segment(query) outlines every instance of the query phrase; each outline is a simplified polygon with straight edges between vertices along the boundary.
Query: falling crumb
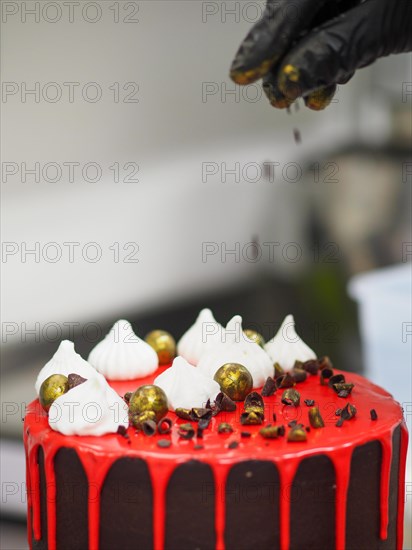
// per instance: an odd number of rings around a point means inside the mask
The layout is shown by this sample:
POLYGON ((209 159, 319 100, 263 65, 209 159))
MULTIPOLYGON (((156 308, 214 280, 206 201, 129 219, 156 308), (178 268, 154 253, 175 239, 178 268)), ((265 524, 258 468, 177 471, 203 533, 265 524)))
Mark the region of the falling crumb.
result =
POLYGON ((300 144, 301 142, 301 134, 299 130, 295 128, 293 131, 294 139, 296 144, 300 144))

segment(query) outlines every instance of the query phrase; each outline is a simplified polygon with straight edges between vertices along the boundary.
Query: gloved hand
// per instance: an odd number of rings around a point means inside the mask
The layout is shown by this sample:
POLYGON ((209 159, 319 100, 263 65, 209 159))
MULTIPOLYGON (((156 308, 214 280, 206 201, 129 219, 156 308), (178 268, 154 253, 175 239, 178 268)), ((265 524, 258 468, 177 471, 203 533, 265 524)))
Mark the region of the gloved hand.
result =
POLYGON ((244 85, 263 77, 263 88, 272 105, 279 108, 288 107, 297 97, 304 97, 306 105, 315 110, 323 109, 330 103, 337 85, 346 83, 357 69, 373 63, 378 57, 412 50, 412 0, 293 0, 268 0, 262 17, 253 27, 242 43, 232 63, 230 76, 236 83, 244 85))

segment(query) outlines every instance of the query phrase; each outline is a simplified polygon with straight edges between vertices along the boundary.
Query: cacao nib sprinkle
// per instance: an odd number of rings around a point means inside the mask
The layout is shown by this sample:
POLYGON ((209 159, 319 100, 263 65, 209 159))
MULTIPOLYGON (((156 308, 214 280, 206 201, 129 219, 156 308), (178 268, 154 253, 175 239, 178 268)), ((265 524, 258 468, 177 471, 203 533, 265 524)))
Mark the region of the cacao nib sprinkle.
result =
POLYGON ((238 447, 239 445, 240 444, 236 441, 231 441, 233 442, 229 443, 228 448, 230 449, 234 449, 238 447))
POLYGON ((278 428, 278 435, 280 436, 284 436, 286 432, 285 426, 284 425, 280 425, 278 428))
POLYGON ((342 412, 342 410, 343 409, 339 408, 335 411, 335 416, 340 416, 342 412))
POLYGON ((157 428, 159 433, 163 435, 167 434, 171 432, 172 424, 172 420, 167 417, 163 417, 159 422, 157 428))
POLYGON ((169 448, 171 445, 171 441, 167 439, 159 439, 157 442, 157 446, 161 448, 169 448))
POLYGON ((378 417, 377 413, 375 409, 371 409, 370 412, 370 417, 372 421, 376 421, 378 418, 378 417))
POLYGON ((88 380, 75 373, 69 373, 67 379, 68 377, 68 386, 69 390, 70 390, 88 380))
POLYGON ((314 406, 315 402, 313 399, 305 399, 304 402, 308 407, 310 407, 314 406))
POLYGON ((297 424, 297 420, 293 420, 288 423, 288 427, 290 427, 291 428, 296 426, 297 424))
POLYGON ((276 422, 277 419, 276 414, 277 413, 273 413, 272 417, 274 422, 276 422))
POLYGON ((250 432, 242 431, 241 433, 240 431, 240 436, 243 438, 250 438, 252 434, 250 432))
POLYGON ((336 423, 336 427, 341 427, 343 425, 344 421, 344 420, 341 416, 336 423))
POLYGON ((306 426, 305 428, 306 432, 310 432, 311 431, 311 427, 310 426, 306 426))
POLYGON ((272 377, 268 377, 266 380, 261 392, 262 397, 263 396, 268 397, 274 394, 276 390, 276 385, 275 381, 272 377))
POLYGON ((193 449, 196 450, 200 450, 204 449, 204 446, 200 444, 197 444, 193 446, 193 449))

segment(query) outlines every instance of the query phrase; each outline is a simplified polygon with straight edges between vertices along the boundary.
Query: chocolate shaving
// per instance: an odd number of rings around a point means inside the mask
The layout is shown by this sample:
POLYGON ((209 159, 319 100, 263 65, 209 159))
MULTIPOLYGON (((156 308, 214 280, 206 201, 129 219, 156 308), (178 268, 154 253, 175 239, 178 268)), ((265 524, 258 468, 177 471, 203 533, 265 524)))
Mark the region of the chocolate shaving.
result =
POLYGON ((129 438, 129 436, 127 432, 127 428, 123 425, 119 425, 117 430, 117 434, 118 434, 123 437, 128 438, 129 438))
POLYGON ((341 427, 343 425, 344 421, 344 420, 341 416, 336 423, 336 427, 341 427))
POLYGON ((159 439, 157 442, 157 446, 161 448, 169 448, 171 445, 172 444, 170 440, 166 439, 159 439))
POLYGON ((68 377, 68 389, 70 390, 88 380, 75 373, 69 373, 67 379, 68 377))
POLYGON ((328 381, 328 386, 332 388, 333 388, 335 384, 341 384, 345 383, 345 376, 342 374, 335 374, 330 377, 328 381))
POLYGON ((190 413, 192 418, 194 421, 202 419, 209 419, 213 416, 213 412, 211 408, 192 408, 190 413))
POLYGON ((274 378, 270 377, 269 376, 266 380, 261 392, 261 396, 268 397, 274 394, 276 390, 276 384, 274 378))
POLYGON ((242 425, 258 425, 263 423, 264 418, 263 414, 259 414, 258 412, 253 412, 255 411, 249 412, 246 411, 241 414, 240 421, 242 425))
POLYGON ((336 393, 337 393, 339 397, 348 397, 351 393, 354 386, 355 385, 351 383, 347 383, 341 382, 343 383, 337 383, 333 384, 333 388, 336 393))
POLYGON ((132 395, 132 392, 126 392, 123 397, 124 401, 128 404, 132 395))
POLYGON ((191 424, 187 423, 188 424, 183 424, 179 426, 178 431, 178 435, 183 439, 187 439, 185 440, 191 439, 193 438, 195 434, 195 430, 191 424))
POLYGON ((377 413, 375 409, 371 409, 370 412, 370 417, 372 421, 376 421, 378 418, 378 417, 377 413))
POLYGON ((228 423, 223 422, 219 424, 218 429, 218 433, 232 433, 233 431, 233 427, 228 423))
POLYGON ((345 407, 343 409, 341 413, 341 419, 346 420, 348 420, 352 418, 356 415, 357 411, 356 407, 350 403, 347 403, 345 407))
POLYGON ((274 378, 276 379, 285 373, 284 369, 278 364, 280 363, 275 363, 274 366, 274 378))
POLYGON ((157 427, 155 422, 152 420, 146 420, 141 423, 141 428, 143 432, 146 436, 153 436, 156 432, 157 427))
POLYGON ((320 370, 324 370, 322 369, 327 368, 332 369, 333 367, 332 363, 329 357, 328 356, 324 356, 318 359, 319 365, 320 370))
POLYGON ((278 427, 276 426, 271 426, 269 425, 264 427, 259 430, 260 435, 266 439, 274 439, 278 438, 278 427))
POLYGON ((220 392, 217 396, 215 400, 215 407, 217 411, 218 412, 222 411, 227 412, 232 412, 236 410, 236 403, 228 396, 222 392, 220 392))
POLYGON ((247 395, 245 399, 244 406, 245 411, 249 410, 248 409, 257 407, 263 409, 264 407, 264 402, 260 394, 256 392, 252 392, 247 395))
POLYGON ((181 408, 176 408, 175 410, 175 414, 180 418, 186 420, 192 420, 191 409, 181 408))
POLYGON ((300 403, 300 393, 296 390, 292 388, 288 388, 283 392, 281 400, 283 404, 298 407, 300 403))
POLYGON ((158 429, 159 434, 165 435, 166 434, 170 433, 172 428, 172 420, 167 417, 163 417, 158 423, 157 429, 158 429))
POLYGON ((316 375, 318 372, 320 368, 319 361, 317 360, 307 360, 309 361, 305 361, 302 365, 302 368, 307 372, 312 375, 316 375))
POLYGON ((327 367, 326 367, 320 371, 320 383, 323 385, 325 385, 325 381, 326 379, 330 379, 333 375, 333 371, 331 368, 327 367))
POLYGON ((228 448, 230 449, 234 449, 238 447, 239 445, 240 444, 236 441, 231 441, 233 442, 229 443, 228 448))
POLYGON ((321 428, 325 426, 323 419, 321 415, 318 407, 313 407, 309 409, 308 414, 309 421, 311 426, 316 429, 321 428))
POLYGON ((307 435, 306 431, 303 427, 299 426, 296 427, 291 429, 288 434, 287 439, 288 442, 297 442, 306 441, 307 439, 307 435))
POLYGON ((211 420, 211 418, 201 418, 198 423, 198 429, 203 430, 207 429, 209 427, 211 420))
POLYGON ((291 375, 289 373, 285 373, 287 374, 282 375, 276 379, 276 385, 278 389, 289 388, 295 386, 295 382, 291 375))
POLYGON ((307 376, 307 372, 301 368, 294 367, 290 372, 291 375, 293 379, 296 383, 300 383, 306 380, 307 376))
POLYGON ((343 409, 339 408, 335 411, 335 416, 340 416, 342 412, 342 410, 343 409))
POLYGON ((314 406, 315 402, 313 399, 305 399, 304 402, 308 407, 310 407, 314 406))

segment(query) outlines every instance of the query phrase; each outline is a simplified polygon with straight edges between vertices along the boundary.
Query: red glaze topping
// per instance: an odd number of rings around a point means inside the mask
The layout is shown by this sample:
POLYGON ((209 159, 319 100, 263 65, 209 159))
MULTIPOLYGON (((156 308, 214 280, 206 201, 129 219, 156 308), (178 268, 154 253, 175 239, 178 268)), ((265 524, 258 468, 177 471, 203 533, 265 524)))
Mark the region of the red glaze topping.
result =
MULTIPOLYGON (((278 390, 273 396, 265 397, 265 424, 286 425, 293 420, 308 426, 308 407, 304 403, 304 399, 313 399, 325 422, 325 428, 311 429, 305 442, 288 442, 286 436, 275 439, 265 439, 258 433, 262 426, 243 426, 239 420, 244 403, 238 403, 236 412, 222 412, 215 416, 199 441, 181 439, 177 433, 178 425, 187 422, 176 417, 173 412, 168 415, 173 421, 172 434, 148 437, 132 428, 128 429, 129 439, 115 433, 99 437, 83 436, 64 436, 49 427, 47 416, 36 399, 29 406, 25 417, 24 436, 28 467, 27 477, 29 518, 32 516, 34 539, 41 539, 40 524, 39 478, 37 459, 38 446, 43 446, 48 493, 48 550, 56 550, 56 529, 54 469, 53 462, 55 453, 62 447, 71 447, 76 450, 86 473, 90 489, 98 498, 89 498, 89 549, 98 550, 100 501, 98 497, 106 476, 111 466, 118 458, 127 456, 143 458, 147 463, 152 479, 154 499, 154 547, 161 550, 164 546, 165 498, 167 483, 176 465, 194 458, 210 465, 215 477, 216 495, 215 508, 217 543, 216 550, 224 550, 225 504, 224 498, 226 477, 233 464, 245 460, 257 459, 273 461, 278 467, 281 483, 280 491, 286 494, 290 490, 294 476, 302 459, 318 454, 327 455, 334 465, 336 473, 336 549, 345 549, 346 509, 346 496, 350 478, 350 462, 354 447, 378 439, 382 447, 381 486, 381 539, 387 538, 389 484, 392 455, 392 433, 402 423, 401 450, 398 502, 397 549, 402 549, 404 493, 404 474, 406 458, 407 434, 400 405, 386 391, 355 374, 346 373, 347 382, 356 384, 349 398, 340 398, 328 385, 321 385, 319 375, 311 376, 295 386, 301 395, 301 406, 295 407, 281 404, 282 390, 278 390), (335 411, 349 403, 356 405, 357 415, 337 428, 335 411), (233 433, 218 435, 217 428, 221 422, 228 422, 234 427, 233 433), (170 438, 173 444, 166 449, 157 447, 157 440, 170 438), (376 409, 378 421, 371 420, 370 409, 376 409), (241 439, 240 432, 251 432, 251 437, 241 439), (237 447, 230 449, 229 444, 234 441, 239 443, 237 447), (194 450, 196 443, 201 443, 204 449, 194 450), (276 423, 271 419, 276 413, 276 423)), ((290 498, 280 498, 280 516, 281 550, 288 550, 290 535, 290 498)), ((121 395, 144 384, 151 384, 156 376, 167 367, 163 367, 151 376, 134 381, 110 382, 111 386, 121 395)), ((31 530, 29 526, 30 545, 31 530)))

